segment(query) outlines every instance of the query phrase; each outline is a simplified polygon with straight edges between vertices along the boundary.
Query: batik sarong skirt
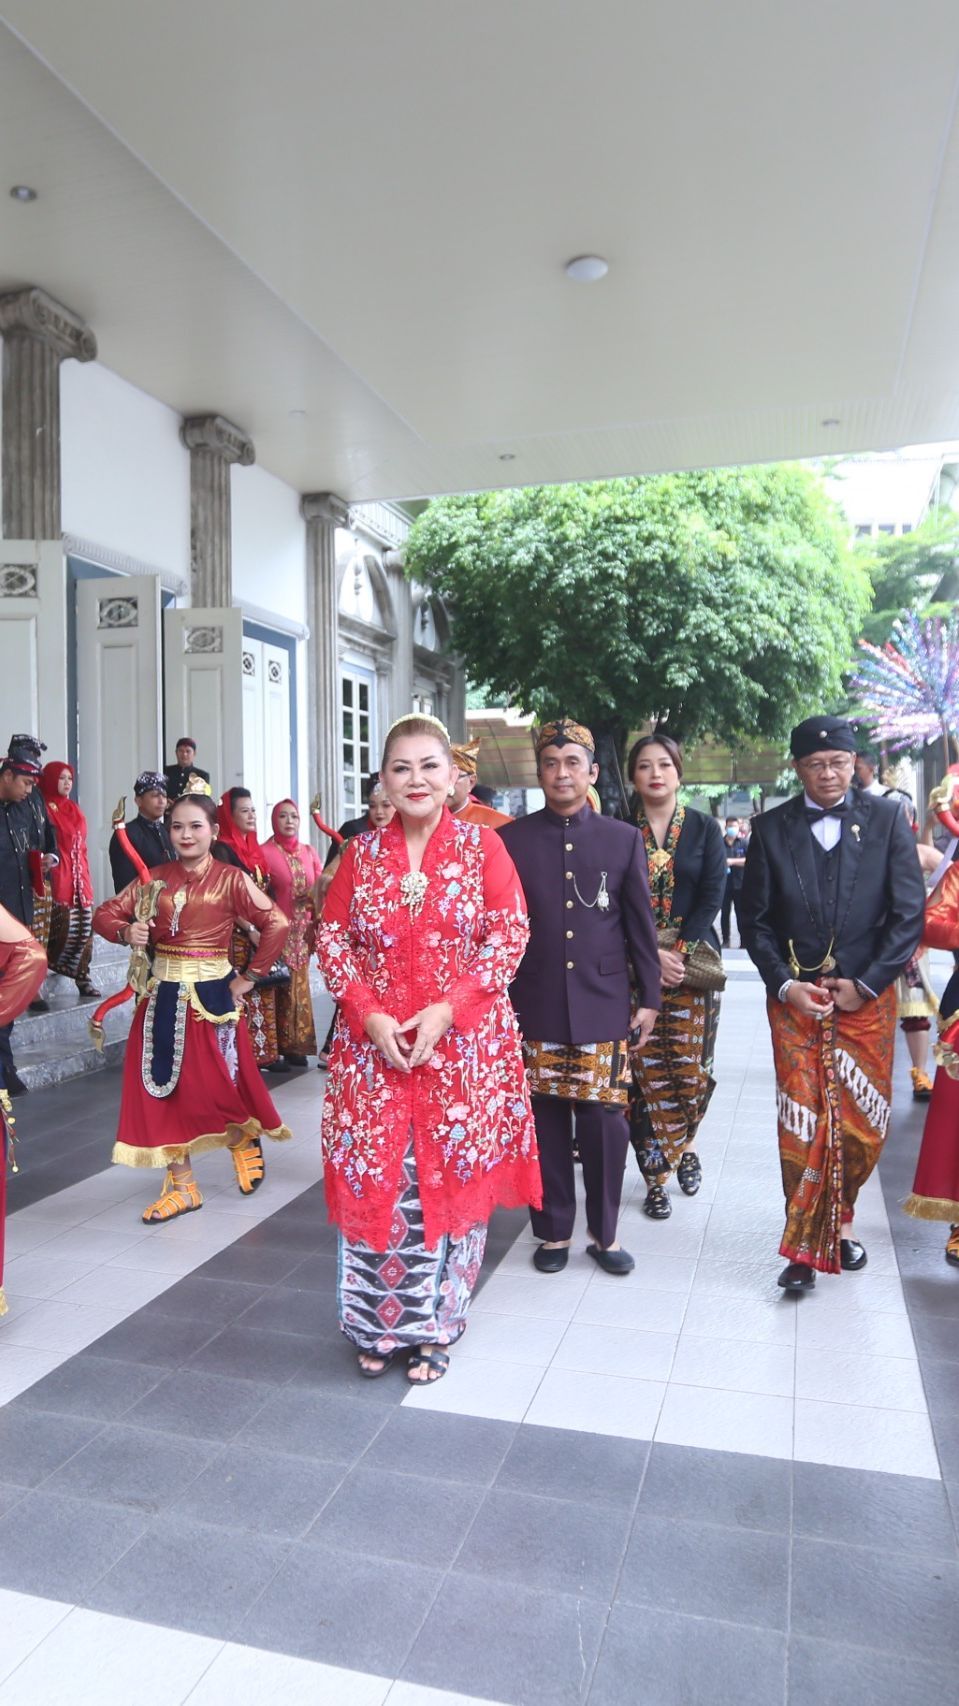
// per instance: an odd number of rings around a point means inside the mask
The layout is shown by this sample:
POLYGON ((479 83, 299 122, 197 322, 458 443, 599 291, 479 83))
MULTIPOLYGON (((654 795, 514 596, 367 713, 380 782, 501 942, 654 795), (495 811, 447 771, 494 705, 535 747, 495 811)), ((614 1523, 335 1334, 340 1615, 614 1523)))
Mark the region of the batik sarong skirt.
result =
POLYGON ((426 1246, 412 1143, 406 1153, 387 1251, 378 1251, 361 1242, 349 1242, 340 1234, 337 1291, 338 1311, 341 1330, 361 1352, 382 1355, 421 1345, 453 1345, 465 1330, 468 1307, 480 1273, 486 1241, 487 1225, 479 1223, 457 1240, 444 1235, 432 1250, 426 1246))
POLYGON ((661 1008, 652 1034, 644 1047, 631 1052, 630 1135, 644 1177, 649 1184, 663 1184, 677 1166, 684 1150, 690 1145, 705 1114, 715 1086, 712 1070, 720 1007, 720 992, 664 987, 661 1008))
POLYGON ((603 1104, 625 1106, 628 1095, 628 1047, 626 1041, 598 1042, 579 1044, 524 1040, 522 1047, 530 1094, 553 1097, 576 1102, 598 1102, 603 1104))
POLYGON ((840 1272, 839 1247, 842 1224, 851 1220, 858 1194, 878 1161, 889 1125, 896 1014, 895 990, 891 987, 853 1013, 835 1009, 825 1022, 799 1012, 790 1005, 771 998, 767 1004, 776 1074, 779 1153, 786 1206, 786 1227, 780 1252, 789 1259, 826 1272, 840 1272))

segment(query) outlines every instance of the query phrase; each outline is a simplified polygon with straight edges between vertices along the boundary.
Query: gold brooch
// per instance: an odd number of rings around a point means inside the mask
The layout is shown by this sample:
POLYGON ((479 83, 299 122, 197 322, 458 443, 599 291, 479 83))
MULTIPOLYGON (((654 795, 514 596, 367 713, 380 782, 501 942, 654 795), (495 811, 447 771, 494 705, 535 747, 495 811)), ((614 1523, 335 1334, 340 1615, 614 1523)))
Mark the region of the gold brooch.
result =
POLYGON ((408 907, 411 917, 417 916, 422 908, 429 879, 423 871, 406 873, 400 880, 400 891, 402 902, 408 907))

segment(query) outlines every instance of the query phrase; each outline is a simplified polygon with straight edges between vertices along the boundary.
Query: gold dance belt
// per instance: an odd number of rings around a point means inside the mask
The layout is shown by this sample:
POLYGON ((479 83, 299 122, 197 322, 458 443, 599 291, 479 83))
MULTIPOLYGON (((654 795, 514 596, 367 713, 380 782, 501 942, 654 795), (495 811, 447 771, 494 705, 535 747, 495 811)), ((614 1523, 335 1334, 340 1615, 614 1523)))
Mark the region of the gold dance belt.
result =
POLYGON ((220 979, 233 975, 234 968, 226 955, 189 956, 184 954, 170 955, 159 952, 154 957, 152 976, 156 982, 173 982, 191 985, 195 983, 220 979))

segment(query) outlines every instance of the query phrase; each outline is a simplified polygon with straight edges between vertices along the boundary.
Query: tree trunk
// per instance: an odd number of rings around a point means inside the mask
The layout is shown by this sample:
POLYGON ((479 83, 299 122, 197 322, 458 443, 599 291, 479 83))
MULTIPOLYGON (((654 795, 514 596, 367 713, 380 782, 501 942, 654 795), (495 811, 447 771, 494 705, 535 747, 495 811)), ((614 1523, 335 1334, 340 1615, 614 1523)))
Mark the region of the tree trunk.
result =
POLYGON ((611 718, 595 725, 593 730, 596 741, 596 759, 599 765, 599 777, 596 785, 599 792, 603 814, 620 819, 628 819, 629 813, 622 772, 625 740, 628 731, 617 719, 611 718))

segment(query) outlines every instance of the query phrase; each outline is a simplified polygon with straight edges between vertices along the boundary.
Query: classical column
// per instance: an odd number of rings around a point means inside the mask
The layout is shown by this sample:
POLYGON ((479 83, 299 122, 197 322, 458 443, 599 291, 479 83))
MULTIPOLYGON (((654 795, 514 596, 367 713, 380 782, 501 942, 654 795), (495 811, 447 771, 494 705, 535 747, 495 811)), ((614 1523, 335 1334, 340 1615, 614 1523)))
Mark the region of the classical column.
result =
POLYGON ((235 462, 247 467, 255 461, 255 449, 251 439, 244 431, 218 414, 187 418, 181 425, 180 436, 191 456, 191 604, 203 608, 229 608, 232 603, 231 467, 235 462))
POLYGON ((32 287, 0 296, 0 332, 3 338, 2 383, 2 533, 8 539, 56 540, 61 536, 60 394, 59 375, 61 361, 72 358, 84 362, 96 359, 97 339, 81 319, 41 289, 32 287))
POLYGON ((412 708, 414 673, 414 630, 413 589, 404 572, 404 552, 399 548, 385 551, 383 558, 384 567, 389 577, 396 623, 396 635, 391 686, 391 720, 408 713, 412 708))
POLYGON ((307 524, 307 569, 310 640, 308 658, 309 749, 312 787, 320 794, 321 814, 330 822, 340 811, 340 720, 338 654, 338 597, 335 540, 336 527, 349 527, 349 511, 345 502, 331 493, 305 494, 301 500, 301 512, 307 524))

